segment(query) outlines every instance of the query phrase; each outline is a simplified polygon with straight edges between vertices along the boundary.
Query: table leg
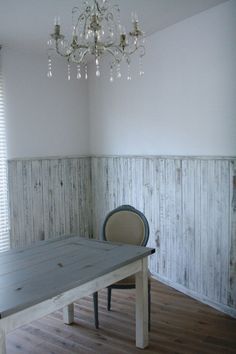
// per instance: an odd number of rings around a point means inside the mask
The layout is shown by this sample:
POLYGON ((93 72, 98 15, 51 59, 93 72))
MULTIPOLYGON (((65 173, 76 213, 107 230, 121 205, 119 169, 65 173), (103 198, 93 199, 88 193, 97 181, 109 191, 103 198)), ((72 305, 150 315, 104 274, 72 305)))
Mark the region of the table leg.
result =
POLYGON ((147 256, 142 261, 142 271, 136 273, 136 347, 143 349, 148 346, 148 271, 147 256))
POLYGON ((4 330, 0 328, 0 354, 6 354, 6 345, 5 338, 5 334, 4 330))
POLYGON ((72 324, 74 320, 74 305, 73 303, 68 305, 63 308, 63 322, 66 324, 72 324))

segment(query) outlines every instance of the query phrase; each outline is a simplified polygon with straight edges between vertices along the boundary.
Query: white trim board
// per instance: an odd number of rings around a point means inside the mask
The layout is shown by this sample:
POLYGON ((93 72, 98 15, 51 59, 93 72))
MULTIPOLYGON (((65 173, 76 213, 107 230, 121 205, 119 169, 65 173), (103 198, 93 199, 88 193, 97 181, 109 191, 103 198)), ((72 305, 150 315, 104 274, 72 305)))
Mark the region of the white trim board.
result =
POLYGON ((196 300, 213 308, 230 316, 234 318, 236 318, 236 309, 229 307, 229 306, 214 302, 205 296, 202 296, 193 291, 190 290, 183 286, 176 283, 172 282, 165 278, 160 276, 157 274, 152 274, 152 278, 157 280, 164 284, 169 286, 178 291, 196 300))

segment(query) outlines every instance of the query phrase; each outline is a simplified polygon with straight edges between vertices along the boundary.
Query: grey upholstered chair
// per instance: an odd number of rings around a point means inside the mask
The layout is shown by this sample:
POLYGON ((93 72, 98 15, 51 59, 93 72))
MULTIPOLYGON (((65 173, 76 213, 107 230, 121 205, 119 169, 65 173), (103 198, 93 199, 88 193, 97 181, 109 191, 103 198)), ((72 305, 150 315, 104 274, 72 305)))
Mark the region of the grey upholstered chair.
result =
MULTIPOLYGON (((109 213, 106 217, 104 222, 103 227, 102 235, 104 240, 112 242, 117 242, 121 243, 137 245, 146 246, 149 236, 149 227, 148 222, 146 218, 143 213, 133 207, 129 205, 122 205, 109 213)), ((135 276, 130 276, 108 287, 108 299, 107 308, 109 312, 111 308, 111 297, 112 289, 131 289, 135 288, 135 276)), ((95 325, 97 329, 99 325, 98 318, 98 294, 97 292, 93 294, 94 305, 95 321, 95 325)), ((150 302, 151 304, 150 291, 151 285, 150 279, 150 275, 149 273, 148 288, 148 326, 150 332, 150 302)))

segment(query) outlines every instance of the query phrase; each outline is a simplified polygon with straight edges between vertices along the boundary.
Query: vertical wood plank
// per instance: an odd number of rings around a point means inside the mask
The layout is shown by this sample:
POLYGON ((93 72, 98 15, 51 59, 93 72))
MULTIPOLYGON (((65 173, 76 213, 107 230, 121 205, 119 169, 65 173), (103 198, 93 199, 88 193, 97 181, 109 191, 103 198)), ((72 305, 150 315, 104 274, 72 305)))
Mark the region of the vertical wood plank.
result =
MULTIPOLYGON (((31 173, 32 177, 31 181, 32 199, 32 209, 33 229, 32 242, 36 241, 37 240, 44 240, 45 238, 44 234, 43 215, 43 209, 42 186, 42 161, 40 160, 33 160, 31 163, 31 173)), ((23 201, 24 203, 24 198, 23 201)))
POLYGON ((15 233, 16 221, 16 215, 15 206, 16 202, 15 201, 16 197, 15 188, 16 168, 16 161, 9 161, 8 164, 8 176, 9 204, 9 214, 10 234, 10 247, 16 247, 16 241, 14 236, 16 232, 15 233))
MULTIPOLYGON (((151 159, 146 158, 143 162, 143 205, 142 210, 144 213, 147 219, 149 224, 150 234, 153 235, 155 234, 156 222, 155 218, 154 220, 155 213, 153 213, 154 208, 158 209, 158 205, 153 206, 154 196, 156 192, 156 187, 154 184, 154 168, 155 168, 154 164, 153 159, 149 158, 151 159)), ((155 254, 154 254, 150 256, 148 260, 150 269, 155 271, 155 265, 156 261, 155 254)), ((155 239, 155 237, 150 237, 148 242, 148 246, 155 248, 156 248, 155 239)))
POLYGON ((227 292, 229 273, 230 253, 229 254, 230 244, 230 207, 229 203, 230 195, 230 188, 229 184, 230 178, 230 170, 229 161, 221 161, 217 160, 215 163, 215 171, 214 175, 215 185, 215 191, 216 189, 214 206, 215 212, 215 229, 213 239, 214 244, 215 242, 214 278, 214 282, 213 289, 214 287, 215 297, 216 301, 223 304, 227 305, 227 292))
POLYGON ((32 166, 25 161, 23 161, 22 164, 22 175, 23 195, 23 199, 24 221, 24 244, 28 244, 32 240, 32 236, 34 232, 34 222, 31 214, 32 212, 33 205, 32 194, 32 166))
POLYGON ((200 294, 208 295, 208 281, 207 276, 208 272, 205 270, 208 269, 208 217, 209 219, 208 208, 208 162, 202 159, 201 164, 201 182, 200 180, 201 188, 200 217, 200 221, 201 229, 200 233, 201 241, 201 265, 200 263, 201 271, 201 283, 200 294))
POLYGON ((181 256, 183 248, 183 226, 182 228, 183 220, 183 211, 182 204, 183 206, 182 189, 183 182, 182 181, 183 177, 182 160, 178 159, 175 162, 175 172, 176 170, 175 179, 175 204, 174 225, 175 247, 172 252, 173 252, 174 258, 172 264, 173 271, 174 275, 172 279, 175 282, 180 284, 183 283, 183 279, 182 262, 181 256))
POLYGON ((43 193, 42 197, 43 201, 43 214, 44 230, 44 234, 45 240, 49 239, 49 238, 53 237, 53 231, 51 226, 53 222, 52 219, 51 203, 52 195, 52 191, 50 188, 51 172, 50 165, 50 161, 47 159, 43 160, 42 161, 42 180, 43 188, 42 193, 43 193))
POLYGON ((183 241, 183 267, 182 271, 184 276, 183 283, 184 286, 192 290, 195 290, 196 263, 196 257, 195 240, 196 238, 194 224, 194 170, 194 161, 189 159, 182 161, 182 207, 183 215, 182 213, 183 241))
POLYGON ((160 273, 163 277, 167 278, 167 266, 166 261, 167 253, 166 255, 167 249, 167 240, 169 236, 168 223, 165 222, 166 219, 168 215, 168 197, 166 193, 166 160, 161 158, 160 163, 160 210, 160 232, 161 236, 160 249, 160 266, 159 264, 160 273))
POLYGON ((195 160, 194 163, 194 219, 195 241, 195 253, 196 269, 195 267, 196 272, 196 276, 194 276, 195 282, 195 291, 200 293, 201 289, 202 277, 202 252, 201 229, 201 160, 195 160))
POLYGON ((161 240, 160 229, 160 178, 160 163, 159 159, 153 158, 153 181, 152 185, 153 189, 153 194, 152 198, 150 214, 152 215, 153 225, 153 229, 150 234, 151 243, 151 247, 155 248, 156 252, 148 258, 151 258, 151 271, 155 274, 159 273, 159 264, 160 244, 161 240))
POLYGON ((17 161, 16 166, 16 180, 15 182, 17 187, 16 192, 16 196, 17 198, 15 206, 17 208, 15 209, 17 217, 16 219, 17 223, 17 227, 19 234, 21 237, 19 241, 19 246, 23 246, 24 244, 25 239, 24 220, 24 214, 23 195, 22 175, 22 163, 21 161, 17 161))

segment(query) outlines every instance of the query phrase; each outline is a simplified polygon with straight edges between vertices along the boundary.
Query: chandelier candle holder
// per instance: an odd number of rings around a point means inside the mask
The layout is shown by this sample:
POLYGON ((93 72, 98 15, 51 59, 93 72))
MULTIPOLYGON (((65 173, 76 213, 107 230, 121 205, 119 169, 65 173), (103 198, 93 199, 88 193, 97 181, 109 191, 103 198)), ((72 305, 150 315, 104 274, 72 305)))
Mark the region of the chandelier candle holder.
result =
POLYGON ((81 12, 77 6, 72 9, 72 33, 71 40, 67 40, 61 32, 60 18, 56 16, 54 24, 54 31, 50 36, 48 43, 48 70, 47 77, 52 78, 52 57, 55 52, 67 60, 67 79, 71 80, 71 63, 77 64, 77 71, 76 78, 81 79, 83 75, 85 79, 88 79, 88 63, 92 57, 94 61, 96 69, 96 76, 100 77, 101 73, 100 68, 100 62, 105 55, 109 58, 110 81, 113 82, 115 78, 121 78, 121 65, 124 61, 127 65, 127 80, 131 80, 130 66, 132 57, 136 52, 139 58, 139 74, 141 77, 144 73, 142 63, 142 59, 145 54, 144 39, 144 34, 140 28, 138 17, 136 13, 132 13, 131 17, 132 23, 132 29, 128 34, 120 22, 120 9, 118 5, 113 5, 107 0, 93 0, 89 1, 85 1, 81 12))

